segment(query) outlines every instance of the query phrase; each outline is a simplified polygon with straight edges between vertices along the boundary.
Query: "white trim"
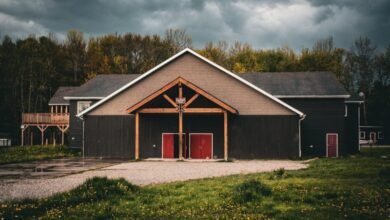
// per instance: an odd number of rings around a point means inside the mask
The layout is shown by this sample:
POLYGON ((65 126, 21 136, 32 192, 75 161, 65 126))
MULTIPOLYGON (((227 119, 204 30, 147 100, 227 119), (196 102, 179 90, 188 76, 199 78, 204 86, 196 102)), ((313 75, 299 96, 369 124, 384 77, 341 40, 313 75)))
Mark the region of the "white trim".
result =
POLYGON ((95 108, 123 91, 141 80, 157 70, 175 59, 185 53, 188 52, 193 55, 209 64, 234 78, 250 87, 255 90, 271 99, 290 110, 295 113, 302 117, 303 113, 284 102, 275 97, 240 77, 233 73, 205 58, 200 55, 192 50, 188 48, 186 48, 153 68, 135 79, 117 90, 112 93, 103 99, 102 99, 93 105, 89 108, 78 114, 77 117, 81 117, 95 108))
POLYGON ((338 144, 339 139, 338 137, 338 133, 326 133, 326 157, 329 157, 328 152, 328 136, 331 135, 336 135, 336 157, 339 157, 339 151, 338 147, 339 143, 338 144))
MULTIPOLYGON (((77 113, 81 113, 79 112, 80 108, 79 110, 81 104, 87 104, 91 105, 92 101, 77 101, 77 107, 76 105, 77 108, 76 109, 77 113)), ((91 106, 87 107, 88 108, 91 106)))
POLYGON ((350 95, 274 95, 274 97, 279 98, 345 98, 343 99, 347 98, 350 98, 350 95))
POLYGON ((366 136, 366 132, 364 131, 360 131, 359 134, 359 140, 365 140, 366 136))
POLYGON ((99 99, 103 99, 106 97, 94 97, 96 96, 88 97, 89 96, 83 97, 73 97, 65 96, 64 99, 67 100, 87 100, 94 99, 92 100, 99 99))
POLYGON ((211 135, 211 158, 208 159, 213 159, 213 155, 214 157, 213 152, 214 152, 213 149, 214 145, 213 147, 213 133, 189 133, 189 159, 191 159, 191 135, 211 135))
POLYGON ((363 101, 345 101, 345 103, 357 103, 361 104, 365 102, 363 101))
POLYGON ((345 104, 345 112, 344 117, 348 117, 348 106, 349 105, 345 104))
POLYGON ((377 134, 377 139, 379 140, 383 140, 384 139, 383 132, 382 131, 378 131, 377 134))
MULTIPOLYGON (((175 134, 179 135, 179 133, 164 132, 160 135, 162 135, 161 152, 161 159, 164 160, 163 152, 164 142, 164 134, 168 134, 167 135, 171 134, 175 135, 175 134)), ((168 159, 180 159, 178 158, 172 157, 174 158, 165 158, 168 159)), ((186 133, 182 133, 182 136, 183 134, 186 138, 186 133)))
POLYGON ((56 106, 65 105, 69 105, 69 103, 62 103, 50 104, 50 103, 47 105, 51 106, 56 106))

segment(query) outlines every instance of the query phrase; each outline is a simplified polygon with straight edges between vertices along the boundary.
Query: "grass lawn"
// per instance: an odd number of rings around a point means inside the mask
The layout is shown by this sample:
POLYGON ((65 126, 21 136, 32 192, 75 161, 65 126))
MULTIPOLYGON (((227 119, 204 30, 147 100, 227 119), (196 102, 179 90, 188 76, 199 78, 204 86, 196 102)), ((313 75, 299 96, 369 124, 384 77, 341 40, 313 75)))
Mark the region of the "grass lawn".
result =
POLYGON ((140 188, 129 183, 122 179, 116 180, 111 180, 103 178, 93 178, 74 190, 45 199, 17 201, 0 204, 0 216, 6 219, 27 217, 32 218, 98 219, 115 218, 160 219, 197 219, 201 218, 244 219, 261 219, 266 218, 279 219, 390 219, 390 159, 381 158, 381 154, 390 157, 390 149, 377 149, 370 153, 364 152, 359 155, 335 159, 320 159, 310 162, 310 168, 304 170, 294 171, 278 170, 270 173, 239 175, 150 186, 140 188))
POLYGON ((65 146, 59 145, 55 146, 49 145, 45 146, 37 145, 32 146, 24 146, 8 147, 0 148, 0 164, 31 161, 49 159, 68 157, 72 157, 75 156, 80 155, 80 151, 78 150, 71 149, 65 146))

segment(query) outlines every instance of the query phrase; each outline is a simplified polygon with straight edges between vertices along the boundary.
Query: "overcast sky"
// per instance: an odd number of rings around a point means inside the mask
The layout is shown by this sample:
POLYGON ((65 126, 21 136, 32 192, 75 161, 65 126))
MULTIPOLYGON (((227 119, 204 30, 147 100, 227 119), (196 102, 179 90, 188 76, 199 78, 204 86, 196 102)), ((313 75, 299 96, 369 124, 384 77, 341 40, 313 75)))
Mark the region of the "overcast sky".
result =
POLYGON ((368 36, 380 49, 390 45, 390 0, 269 0, 261 1, 252 0, 244 1, 224 0, 218 1, 204 0, 79 0, 0 0, 0 36, 8 35, 14 38, 24 38, 30 34, 45 35, 50 32, 54 33, 59 39, 63 39, 68 29, 77 29, 83 32, 88 36, 96 36, 111 33, 118 33, 163 34, 167 28, 183 28, 192 36, 195 47, 203 47, 206 42, 212 41, 225 40, 230 43, 236 41, 247 42, 257 48, 273 48, 289 46, 297 50, 306 47, 311 47, 316 40, 331 36, 338 47, 350 48, 354 40, 360 36, 368 36))

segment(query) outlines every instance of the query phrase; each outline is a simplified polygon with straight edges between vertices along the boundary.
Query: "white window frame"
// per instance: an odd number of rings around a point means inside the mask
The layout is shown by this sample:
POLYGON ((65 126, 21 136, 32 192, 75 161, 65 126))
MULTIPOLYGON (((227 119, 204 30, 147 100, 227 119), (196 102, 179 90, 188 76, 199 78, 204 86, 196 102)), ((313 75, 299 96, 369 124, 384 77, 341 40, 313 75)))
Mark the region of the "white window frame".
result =
POLYGON ((379 140, 383 140, 384 139, 383 132, 382 131, 378 131, 377 134, 377 139, 379 140))
POLYGON ((78 101, 77 104, 77 114, 78 114, 91 106, 92 102, 93 101, 78 101), (81 109, 81 105, 84 105, 87 104, 89 105, 87 108, 81 109))
POLYGON ((359 136, 360 140, 365 140, 366 138, 366 132, 364 131, 360 131, 360 132, 359 136), (362 136, 362 134, 363 134, 363 135, 362 136))

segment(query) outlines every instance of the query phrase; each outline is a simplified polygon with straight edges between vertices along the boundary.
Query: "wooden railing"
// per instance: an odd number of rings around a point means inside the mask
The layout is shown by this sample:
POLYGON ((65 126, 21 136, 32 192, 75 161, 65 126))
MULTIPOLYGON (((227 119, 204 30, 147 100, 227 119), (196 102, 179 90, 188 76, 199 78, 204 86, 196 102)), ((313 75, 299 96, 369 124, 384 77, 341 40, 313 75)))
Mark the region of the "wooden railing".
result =
POLYGON ((69 113, 23 113, 22 116, 22 124, 53 124, 64 125, 69 124, 69 113))

